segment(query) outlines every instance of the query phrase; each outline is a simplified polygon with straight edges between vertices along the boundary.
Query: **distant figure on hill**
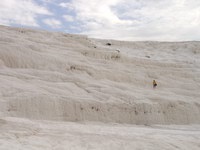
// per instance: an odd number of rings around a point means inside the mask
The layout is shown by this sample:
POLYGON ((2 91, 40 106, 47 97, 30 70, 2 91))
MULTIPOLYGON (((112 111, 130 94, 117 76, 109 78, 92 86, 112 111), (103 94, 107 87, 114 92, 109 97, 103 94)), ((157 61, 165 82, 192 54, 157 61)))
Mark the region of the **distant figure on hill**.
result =
POLYGON ((157 84, 155 80, 153 80, 153 88, 156 88, 157 84))

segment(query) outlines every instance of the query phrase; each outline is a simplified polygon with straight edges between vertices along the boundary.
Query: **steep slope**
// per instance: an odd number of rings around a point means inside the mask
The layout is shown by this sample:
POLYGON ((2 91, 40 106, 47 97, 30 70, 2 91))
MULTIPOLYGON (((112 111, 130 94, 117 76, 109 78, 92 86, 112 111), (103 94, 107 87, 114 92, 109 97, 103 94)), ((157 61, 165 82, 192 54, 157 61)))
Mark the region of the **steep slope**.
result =
POLYGON ((62 120, 67 121, 95 121, 124 123, 143 124, 179 124, 200 123, 200 55, 200 42, 132 42, 90 39, 85 36, 49 32, 0 26, 0 116, 24 117, 32 119, 62 120), (158 87, 154 90, 151 83, 154 78, 158 83, 158 87))

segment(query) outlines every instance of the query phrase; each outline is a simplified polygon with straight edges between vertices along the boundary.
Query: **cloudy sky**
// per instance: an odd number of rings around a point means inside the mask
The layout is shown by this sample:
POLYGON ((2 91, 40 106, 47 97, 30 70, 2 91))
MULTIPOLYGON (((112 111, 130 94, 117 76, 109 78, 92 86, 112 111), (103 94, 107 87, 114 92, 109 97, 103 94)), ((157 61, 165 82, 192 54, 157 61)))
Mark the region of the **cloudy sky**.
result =
POLYGON ((170 41, 200 40, 200 0, 0 0, 0 24, 3 25, 38 28, 47 30, 81 34, 87 34, 89 37, 124 40, 147 40, 170 41))

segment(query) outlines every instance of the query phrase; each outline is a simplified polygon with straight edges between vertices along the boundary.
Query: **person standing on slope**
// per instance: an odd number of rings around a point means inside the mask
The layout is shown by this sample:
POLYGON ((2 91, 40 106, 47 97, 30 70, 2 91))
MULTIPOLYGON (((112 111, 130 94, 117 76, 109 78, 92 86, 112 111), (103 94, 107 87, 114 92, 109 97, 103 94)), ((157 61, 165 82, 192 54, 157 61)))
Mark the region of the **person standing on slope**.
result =
POLYGON ((155 80, 153 80, 153 88, 156 88, 157 84, 155 80))

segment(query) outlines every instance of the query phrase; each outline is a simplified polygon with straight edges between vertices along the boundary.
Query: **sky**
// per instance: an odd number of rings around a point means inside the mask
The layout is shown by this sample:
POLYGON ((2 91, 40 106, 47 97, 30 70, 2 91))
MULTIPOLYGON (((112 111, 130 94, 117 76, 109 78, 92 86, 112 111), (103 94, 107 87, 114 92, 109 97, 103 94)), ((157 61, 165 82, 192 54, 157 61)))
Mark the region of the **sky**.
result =
POLYGON ((200 0, 0 0, 0 24, 2 25, 42 29, 50 31, 56 31, 77 34, 83 34, 93 38, 114 39, 118 40, 139 41, 200 41, 200 0))

